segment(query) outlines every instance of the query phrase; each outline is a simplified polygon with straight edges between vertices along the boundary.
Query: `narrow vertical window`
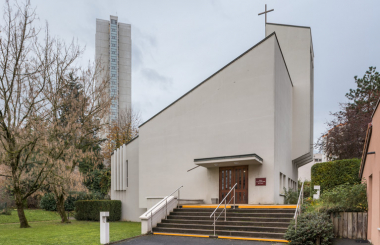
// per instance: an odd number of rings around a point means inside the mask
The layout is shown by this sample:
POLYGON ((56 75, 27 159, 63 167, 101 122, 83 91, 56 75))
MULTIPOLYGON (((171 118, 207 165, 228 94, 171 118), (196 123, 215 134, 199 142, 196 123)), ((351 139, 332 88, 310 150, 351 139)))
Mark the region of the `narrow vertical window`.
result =
POLYGON ((129 177, 128 179, 129 171, 128 160, 126 160, 126 187, 128 187, 128 181, 129 177))

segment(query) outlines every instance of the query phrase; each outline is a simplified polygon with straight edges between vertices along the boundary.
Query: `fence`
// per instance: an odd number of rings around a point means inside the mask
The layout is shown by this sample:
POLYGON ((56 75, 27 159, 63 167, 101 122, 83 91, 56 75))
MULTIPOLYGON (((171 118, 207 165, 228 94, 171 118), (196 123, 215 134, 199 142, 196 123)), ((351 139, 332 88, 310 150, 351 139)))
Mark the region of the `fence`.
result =
POLYGON ((337 237, 353 239, 360 239, 367 240, 367 224, 368 214, 364 212, 340 212, 331 214, 331 219, 333 223, 334 229, 334 236, 337 237))

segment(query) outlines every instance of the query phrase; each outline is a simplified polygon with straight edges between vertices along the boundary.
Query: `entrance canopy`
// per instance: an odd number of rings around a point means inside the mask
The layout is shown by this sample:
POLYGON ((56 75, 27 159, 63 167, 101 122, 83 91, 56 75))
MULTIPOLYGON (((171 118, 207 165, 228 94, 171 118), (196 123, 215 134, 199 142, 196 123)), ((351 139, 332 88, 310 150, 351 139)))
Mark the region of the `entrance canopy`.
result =
POLYGON ((206 158, 194 159, 194 163, 199 166, 202 166, 207 168, 216 167, 235 166, 244 165, 261 164, 263 163, 263 159, 259 156, 256 154, 247 154, 243 155, 238 155, 228 156, 216 157, 206 158))

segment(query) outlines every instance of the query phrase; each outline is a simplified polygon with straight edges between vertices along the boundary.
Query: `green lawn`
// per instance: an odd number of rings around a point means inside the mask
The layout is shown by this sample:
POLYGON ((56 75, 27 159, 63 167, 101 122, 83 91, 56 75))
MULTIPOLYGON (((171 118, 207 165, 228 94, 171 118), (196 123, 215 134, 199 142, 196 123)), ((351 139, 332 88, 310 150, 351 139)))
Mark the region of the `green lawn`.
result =
MULTIPOLYGON (((74 221, 70 224, 63 224, 58 221, 49 221, 45 222, 40 222, 30 223, 31 228, 24 229, 20 229, 18 224, 0 224, 0 244, 30 244, 34 245, 39 244, 100 244, 100 226, 99 222, 78 221, 74 221)), ((116 241, 136 236, 141 234, 141 224, 134 222, 110 222, 110 241, 116 241)))
MULTIPOLYGON (((42 210, 37 209, 35 210, 25 210, 25 214, 27 218, 28 222, 41 221, 47 221, 60 220, 60 218, 59 214, 55 212, 42 210)), ((12 210, 12 214, 10 215, 0 215, 0 224, 9 223, 19 223, 18 215, 16 210, 12 210)))

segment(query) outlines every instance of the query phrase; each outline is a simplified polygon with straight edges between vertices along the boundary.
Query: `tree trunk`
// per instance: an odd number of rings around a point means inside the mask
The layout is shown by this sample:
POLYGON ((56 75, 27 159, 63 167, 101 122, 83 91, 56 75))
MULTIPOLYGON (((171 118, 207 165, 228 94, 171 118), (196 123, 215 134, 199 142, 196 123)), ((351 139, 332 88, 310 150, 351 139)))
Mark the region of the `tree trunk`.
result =
POLYGON ((64 196, 62 195, 56 195, 57 203, 57 211, 61 217, 61 223, 70 223, 70 222, 67 217, 65 210, 64 203, 64 196))
POLYGON ((17 210, 18 215, 20 223, 20 228, 28 228, 30 227, 27 220, 25 215, 24 210, 23 200, 20 193, 19 192, 15 192, 15 199, 17 210))

